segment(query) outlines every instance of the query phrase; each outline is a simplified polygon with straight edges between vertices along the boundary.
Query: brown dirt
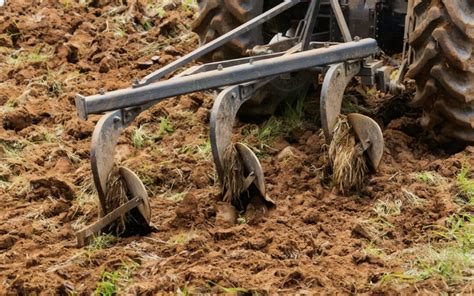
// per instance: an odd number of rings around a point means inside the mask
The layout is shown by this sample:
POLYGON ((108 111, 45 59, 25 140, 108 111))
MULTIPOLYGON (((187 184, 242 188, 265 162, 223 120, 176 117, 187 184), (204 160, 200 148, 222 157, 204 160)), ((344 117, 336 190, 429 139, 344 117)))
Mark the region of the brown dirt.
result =
MULTIPOLYGON (((457 189, 453 183, 464 162, 474 167, 474 148, 470 147, 451 155, 430 146, 419 130, 414 111, 395 116, 380 115, 386 141, 386 149, 379 172, 371 176, 363 190, 350 196, 341 196, 328 182, 326 149, 319 127, 310 120, 286 135, 277 138, 261 156, 268 186, 268 194, 278 205, 266 215, 249 223, 218 202, 220 193, 211 159, 207 149, 209 112, 213 98, 210 93, 182 96, 160 104, 138 117, 134 126, 144 125, 149 133, 144 148, 135 148, 130 140, 134 127, 127 129, 119 143, 117 156, 120 161, 138 173, 149 191, 155 231, 147 236, 122 238, 103 248, 76 248, 74 231, 97 220, 98 212, 90 174, 89 153, 92 129, 100 116, 93 116, 86 122, 78 120, 73 102, 76 93, 87 95, 129 86, 132 78, 141 77, 196 47, 198 39, 189 33, 188 25, 194 13, 179 5, 167 5, 163 19, 147 10, 146 1, 129 1, 125 7, 121 1, 94 1, 87 7, 74 1, 29 1, 17 0, 0 9, 0 100, 2 104, 0 132, 0 198, 3 208, 0 214, 0 294, 16 295, 89 294, 95 290, 103 272, 119 270, 128 262, 137 262, 129 276, 118 283, 122 293, 139 294, 176 293, 177 289, 206 293, 226 292, 223 288, 238 287, 262 293, 398 294, 473 291, 463 283, 446 285, 441 279, 433 278, 415 283, 394 283, 381 281, 384 274, 404 271, 404 259, 395 255, 387 259, 364 251, 374 245, 390 255, 428 243, 434 239, 425 226, 441 224, 459 208, 453 200, 457 189), (384 217, 390 225, 370 222, 378 218, 373 208, 380 201, 402 201, 401 214, 384 217), (413 177, 414 172, 434 171, 447 180, 447 186, 433 186, 413 177), (161 60, 144 71, 139 64, 155 55, 160 55, 161 60), (163 117, 171 123, 172 130, 162 132, 163 117), (147 15, 153 19, 147 32, 147 15), (413 203, 413 194, 420 199, 413 203)), ((244 137, 253 147, 260 144, 250 131, 256 126, 240 123, 235 130, 236 137, 244 137)), ((307 117, 314 117, 313 111, 308 108, 307 117)))

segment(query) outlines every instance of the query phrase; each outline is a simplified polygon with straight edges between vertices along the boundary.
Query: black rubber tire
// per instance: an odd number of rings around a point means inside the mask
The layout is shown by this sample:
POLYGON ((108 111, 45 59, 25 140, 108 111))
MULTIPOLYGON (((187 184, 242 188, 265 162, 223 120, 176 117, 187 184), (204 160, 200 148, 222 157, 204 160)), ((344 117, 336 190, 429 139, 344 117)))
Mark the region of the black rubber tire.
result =
POLYGON ((416 107, 422 107, 424 111, 422 125, 429 130, 441 141, 449 141, 456 140, 469 143, 474 143, 474 59, 473 55, 474 47, 474 3, 470 0, 415 0, 413 13, 416 21, 414 28, 409 37, 409 42, 414 52, 414 59, 407 74, 408 77, 416 80, 416 94, 412 104, 416 107))
MULTIPOLYGON (((209 42, 250 20, 263 12, 263 0, 198 0, 199 10, 199 15, 192 25, 193 29, 200 37, 201 45, 209 42)), ((263 36, 261 28, 256 28, 229 42, 220 49, 213 52, 208 58, 215 61, 240 57, 246 55, 246 51, 258 44, 263 44, 263 36)))

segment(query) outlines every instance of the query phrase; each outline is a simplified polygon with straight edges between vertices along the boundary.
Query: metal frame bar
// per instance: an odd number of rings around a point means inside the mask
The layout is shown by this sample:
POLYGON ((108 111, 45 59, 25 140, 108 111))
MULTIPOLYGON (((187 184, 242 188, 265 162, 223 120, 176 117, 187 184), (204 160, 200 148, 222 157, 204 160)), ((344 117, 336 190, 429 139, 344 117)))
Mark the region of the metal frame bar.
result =
POLYGON ((103 94, 93 95, 88 97, 77 95, 76 100, 76 107, 81 118, 87 118, 89 114, 94 114, 146 104, 152 102, 158 102, 166 98, 198 91, 251 81, 285 73, 294 72, 319 66, 331 64, 354 59, 361 59, 379 52, 376 40, 368 38, 362 40, 339 44, 326 48, 315 49, 249 63, 210 71, 154 83, 143 87, 118 90, 103 94))

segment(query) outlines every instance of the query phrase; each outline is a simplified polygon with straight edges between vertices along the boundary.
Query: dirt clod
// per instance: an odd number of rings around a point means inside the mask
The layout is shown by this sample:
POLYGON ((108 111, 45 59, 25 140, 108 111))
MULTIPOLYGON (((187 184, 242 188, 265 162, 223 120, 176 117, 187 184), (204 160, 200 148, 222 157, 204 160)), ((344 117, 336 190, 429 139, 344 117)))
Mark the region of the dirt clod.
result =
POLYGON ((54 198, 58 199, 63 198, 67 200, 72 200, 74 196, 75 192, 72 185, 68 181, 64 180, 59 177, 41 177, 30 180, 30 186, 31 190, 27 194, 28 200, 36 200, 48 198, 54 198))
POLYGON ((3 128, 5 129, 9 129, 17 131, 19 131, 27 127, 32 125, 36 118, 34 115, 33 115, 27 110, 23 108, 6 113, 3 118, 3 128))
POLYGON ((13 236, 9 235, 4 235, 0 237, 0 248, 1 250, 5 250, 9 249, 14 245, 17 240, 17 238, 13 236))

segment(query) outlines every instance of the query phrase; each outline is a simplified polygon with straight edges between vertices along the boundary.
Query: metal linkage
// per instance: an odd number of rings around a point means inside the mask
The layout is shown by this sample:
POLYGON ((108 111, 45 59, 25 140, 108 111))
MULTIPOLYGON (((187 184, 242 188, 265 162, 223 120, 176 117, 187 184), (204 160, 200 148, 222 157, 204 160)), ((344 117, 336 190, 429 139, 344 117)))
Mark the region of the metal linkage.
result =
POLYGON ((343 38, 344 42, 347 42, 352 41, 352 37, 346 21, 343 14, 341 7, 338 0, 330 0, 332 9, 336 17, 337 22, 343 38))
POLYGON ((272 76, 308 69, 319 66, 332 64, 350 60, 362 59, 368 56, 378 53, 378 48, 376 40, 369 38, 358 41, 354 41, 325 48, 315 49, 249 63, 210 71, 159 82, 138 88, 132 88, 114 91, 108 93, 89 96, 87 97, 80 95, 76 96, 76 106, 79 117, 85 119, 90 115, 154 102, 156 103, 166 98, 198 91, 247 82, 272 76))
POLYGON ((301 42, 301 49, 302 51, 307 50, 309 49, 309 45, 311 41, 312 34, 316 25, 318 15, 319 15, 321 3, 321 0, 313 0, 310 4, 309 9, 305 18, 304 23, 305 21, 303 32, 300 40, 301 42))
POLYGON ((274 17, 289 9, 297 4, 302 2, 302 0, 285 0, 285 1, 255 18, 247 22, 210 42, 203 45, 198 49, 171 63, 157 71, 150 74, 133 86, 138 87, 146 85, 159 80, 168 74, 169 74, 188 63, 201 57, 211 52, 238 36, 250 31, 274 17))

